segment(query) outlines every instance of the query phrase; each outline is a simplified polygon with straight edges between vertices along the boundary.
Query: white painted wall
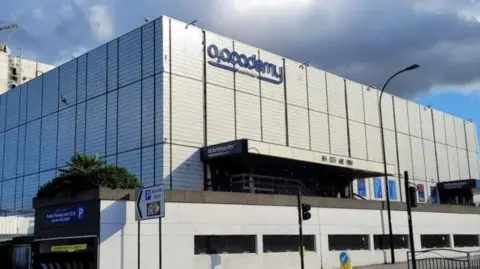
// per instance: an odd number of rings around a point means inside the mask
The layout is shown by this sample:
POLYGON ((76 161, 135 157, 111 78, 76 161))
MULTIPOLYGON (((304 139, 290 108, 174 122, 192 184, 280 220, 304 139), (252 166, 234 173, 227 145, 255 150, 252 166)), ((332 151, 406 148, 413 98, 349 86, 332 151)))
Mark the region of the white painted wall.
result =
MULTIPOLYGON (((299 268, 299 253, 262 253, 262 234, 297 234, 298 230, 296 207, 285 207, 209 204, 166 203, 166 217, 162 222, 162 250, 163 268, 176 269, 194 268, 199 269, 219 269, 270 268, 274 269, 299 268), (194 235, 242 235, 257 235, 257 254, 248 254, 194 255, 194 235)), ((349 251, 354 266, 374 264, 382 264, 385 258, 389 259, 389 250, 381 251, 373 249, 373 234, 381 234, 388 229, 386 212, 375 210, 312 208, 312 218, 304 223, 304 234, 316 234, 316 252, 306 252, 306 268, 338 268, 338 251, 328 251, 328 234, 370 234, 371 249, 367 251, 349 251)), ((101 237, 99 267, 113 269, 129 268, 133 269, 137 268, 137 223, 135 219, 134 203, 122 201, 101 201, 101 237)), ((429 213, 414 212, 413 217, 416 248, 420 250, 420 234, 480 234, 480 215, 429 213)), ((140 256, 142 269, 151 269, 158 268, 158 220, 141 221, 140 256)), ((392 211, 392 222, 394 234, 408 234, 406 212, 392 211)), ((406 250, 396 250, 396 259, 398 262, 406 260, 406 250)))

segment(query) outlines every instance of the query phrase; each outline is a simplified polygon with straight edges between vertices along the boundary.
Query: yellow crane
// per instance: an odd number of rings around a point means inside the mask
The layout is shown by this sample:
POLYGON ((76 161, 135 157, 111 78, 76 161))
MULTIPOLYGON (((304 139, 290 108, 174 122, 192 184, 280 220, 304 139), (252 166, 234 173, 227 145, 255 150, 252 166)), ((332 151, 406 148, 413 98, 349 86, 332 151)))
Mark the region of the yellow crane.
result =
POLYGON ((12 25, 0 26, 0 31, 7 30, 12 30, 3 44, 1 42, 0 45, 0 51, 7 52, 7 46, 9 41, 16 30, 20 26, 17 24, 10 24, 12 25))

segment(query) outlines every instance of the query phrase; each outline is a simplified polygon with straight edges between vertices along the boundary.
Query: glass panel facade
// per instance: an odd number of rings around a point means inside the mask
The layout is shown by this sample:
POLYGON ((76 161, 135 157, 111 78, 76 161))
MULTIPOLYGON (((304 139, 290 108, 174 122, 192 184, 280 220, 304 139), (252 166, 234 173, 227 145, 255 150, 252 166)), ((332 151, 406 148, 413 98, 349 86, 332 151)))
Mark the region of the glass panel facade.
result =
POLYGON ((57 174, 58 168, 64 167, 66 162, 75 152, 92 154, 96 153, 105 158, 108 163, 117 163, 125 167, 140 178, 146 186, 153 185, 156 177, 163 177, 162 165, 162 140, 155 142, 156 133, 163 131, 161 116, 155 116, 155 112, 163 112, 163 102, 156 95, 162 95, 162 69, 157 67, 162 61, 161 21, 157 20, 93 50, 0 96, 0 179, 0 209, 32 209, 32 200, 40 186, 52 180, 57 174))

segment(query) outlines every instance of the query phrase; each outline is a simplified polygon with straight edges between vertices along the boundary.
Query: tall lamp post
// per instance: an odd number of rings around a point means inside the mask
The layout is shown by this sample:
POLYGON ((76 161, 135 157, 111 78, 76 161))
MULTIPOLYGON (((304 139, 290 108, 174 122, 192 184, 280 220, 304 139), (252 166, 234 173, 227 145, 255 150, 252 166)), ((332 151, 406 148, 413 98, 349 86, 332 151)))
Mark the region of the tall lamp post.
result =
POLYGON ((385 141, 383 126, 382 103, 382 99, 383 93, 386 87, 393 78, 402 73, 413 70, 419 67, 419 64, 414 64, 393 74, 386 82, 382 88, 378 102, 381 134, 383 158, 384 172, 384 181, 386 192, 386 198, 388 219, 389 233, 389 242, 391 254, 391 264, 395 264, 394 244, 393 239, 392 225, 391 218, 390 195, 388 177, 386 154, 385 141))

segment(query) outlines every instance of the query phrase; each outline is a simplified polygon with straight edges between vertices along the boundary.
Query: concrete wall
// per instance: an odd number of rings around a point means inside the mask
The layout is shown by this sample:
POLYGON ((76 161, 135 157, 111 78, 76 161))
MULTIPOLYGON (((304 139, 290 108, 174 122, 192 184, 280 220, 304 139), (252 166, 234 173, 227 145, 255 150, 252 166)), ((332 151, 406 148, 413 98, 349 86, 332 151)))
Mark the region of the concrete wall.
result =
MULTIPOLYGON (((296 234, 298 230, 296 207, 289 205, 285 206, 259 205, 265 196, 250 197, 246 204, 240 204, 246 197, 237 197, 229 199, 232 204, 224 204, 214 203, 215 198, 205 194, 206 200, 210 199, 213 203, 194 203, 186 201, 185 197, 199 197, 194 193, 180 195, 176 198, 184 202, 174 202, 175 194, 167 195, 166 217, 162 222, 162 248, 163 268, 227 268, 232 269, 239 268, 299 268, 299 256, 297 252, 283 253, 262 253, 262 235, 273 234, 296 234), (243 235, 257 235, 257 253, 248 254, 194 255, 194 235, 243 235)), ((369 234, 371 247, 374 234, 381 234, 388 231, 386 211, 377 209, 358 209, 315 207, 312 210, 312 218, 304 223, 304 234, 312 234, 316 236, 315 251, 305 253, 306 268, 338 268, 338 251, 330 251, 328 247, 328 234, 369 234)), ((137 268, 137 223, 135 219, 135 211, 134 202, 120 201, 101 201, 101 241, 99 266, 111 268, 137 268)), ((420 234, 426 234, 469 234, 480 234, 480 215, 476 214, 425 212, 415 211, 413 216, 416 247, 420 250, 420 234)), ((158 220, 141 221, 140 232, 140 260, 142 269, 158 268, 158 220)), ((370 250, 348 251, 355 266, 383 263, 389 256, 389 251, 374 250, 372 246, 370 250)), ((406 215, 404 211, 392 211, 392 220, 394 234, 408 234, 406 215)), ((396 250, 396 261, 404 261, 406 257, 406 250, 396 250)), ((277 200, 289 204, 294 202, 294 197, 277 196, 277 200)), ((379 202, 357 202, 357 204, 364 203, 366 208, 379 202)))

